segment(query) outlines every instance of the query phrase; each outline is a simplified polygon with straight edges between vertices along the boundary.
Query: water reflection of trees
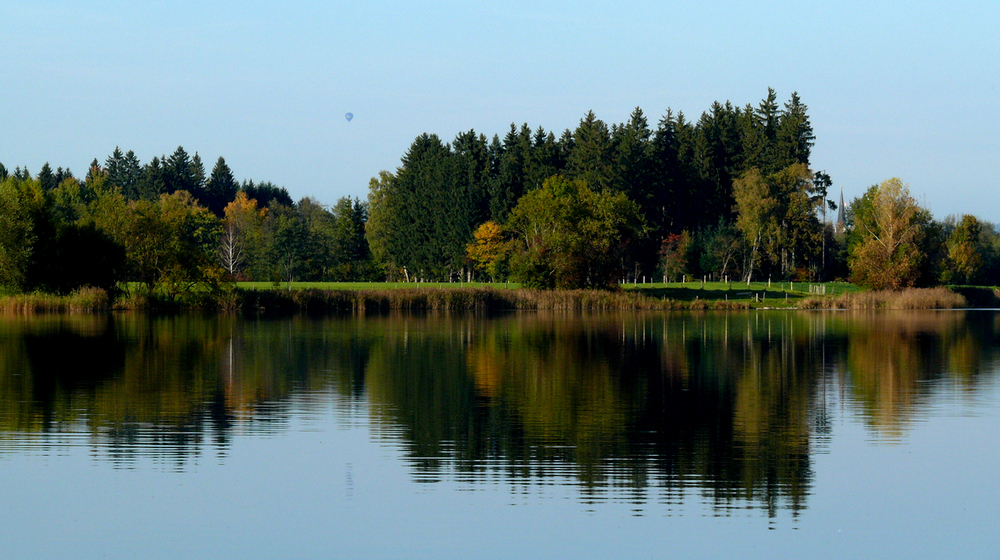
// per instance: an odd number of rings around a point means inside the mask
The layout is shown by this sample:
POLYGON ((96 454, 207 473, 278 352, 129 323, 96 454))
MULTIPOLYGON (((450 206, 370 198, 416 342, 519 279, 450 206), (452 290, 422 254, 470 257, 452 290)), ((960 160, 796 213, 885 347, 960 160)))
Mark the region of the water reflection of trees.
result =
POLYGON ((398 316, 354 319, 241 320, 229 317, 60 316, 0 319, 0 433, 52 433, 81 424, 105 458, 126 465, 143 455, 180 465, 211 448, 223 454, 234 434, 282 431, 292 414, 303 411, 303 395, 321 395, 313 407, 367 400, 377 423, 400 427, 415 481, 435 481, 456 472, 469 482, 484 474, 503 476, 514 484, 575 479, 586 495, 598 498, 609 488, 630 488, 636 500, 682 501, 696 495, 722 511, 754 505, 769 510, 804 508, 813 476, 810 456, 831 428, 827 385, 848 390, 847 399, 878 433, 898 436, 919 411, 937 380, 947 379, 973 391, 985 364, 996 358, 996 316, 991 313, 737 313, 730 314, 592 315, 528 313, 499 318, 398 316))
POLYGON ((928 312, 898 311, 894 312, 853 314, 840 321, 850 321, 850 335, 846 342, 846 369, 849 375, 853 402, 879 439, 895 440, 901 438, 912 421, 923 413, 925 406, 935 390, 948 381, 965 390, 974 390, 984 372, 984 367, 990 367, 997 354, 997 315, 992 312, 960 312, 950 311, 928 312))

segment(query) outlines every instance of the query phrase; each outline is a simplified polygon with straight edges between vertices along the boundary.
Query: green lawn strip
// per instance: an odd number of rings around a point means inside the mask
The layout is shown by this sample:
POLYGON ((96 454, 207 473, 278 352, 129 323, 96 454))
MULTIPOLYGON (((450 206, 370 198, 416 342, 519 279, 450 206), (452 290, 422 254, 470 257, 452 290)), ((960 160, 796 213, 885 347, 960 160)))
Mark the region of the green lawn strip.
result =
POLYGON ((806 297, 834 296, 861 290, 850 283, 838 283, 768 282, 737 283, 711 282, 704 283, 700 282, 643 284, 625 284, 624 289, 656 297, 667 298, 683 301, 706 300, 721 300, 748 301, 778 305, 778 300, 791 302, 806 297), (825 294, 822 292, 825 285, 825 294))
POLYGON ((515 289, 521 286, 515 283, 492 283, 474 282, 470 283, 424 282, 334 282, 236 282, 237 287, 244 289, 259 290, 284 289, 356 290, 417 289, 435 288, 441 289, 480 288, 503 289, 515 289))

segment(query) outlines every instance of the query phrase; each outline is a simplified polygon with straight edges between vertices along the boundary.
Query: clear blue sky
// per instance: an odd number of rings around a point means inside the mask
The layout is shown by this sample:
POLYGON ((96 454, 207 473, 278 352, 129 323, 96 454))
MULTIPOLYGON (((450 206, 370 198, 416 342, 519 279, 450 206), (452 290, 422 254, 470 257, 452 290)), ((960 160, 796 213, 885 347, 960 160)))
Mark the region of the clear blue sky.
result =
POLYGON ((817 138, 812 157, 813 169, 826 170, 850 200, 875 183, 898 175, 938 218, 967 212, 1000 223, 1000 2, 908 2, 519 2, 227 2, 150 1, 134 2, 5 0, 0 7, 0 161, 10 169, 26 165, 35 174, 46 161, 83 175, 93 157, 103 162, 116 146, 135 151, 143 164, 182 145, 190 153, 199 152, 209 169, 221 154, 239 179, 269 180, 287 188, 295 199, 308 195, 330 205, 343 195, 366 196, 368 180, 382 169, 394 170, 416 135, 434 132, 449 142, 463 129, 503 136, 512 121, 559 132, 576 126, 588 109, 610 124, 624 121, 639 106, 654 127, 669 106, 695 119, 715 100, 757 104, 773 86, 782 103, 796 90, 808 107, 817 138))

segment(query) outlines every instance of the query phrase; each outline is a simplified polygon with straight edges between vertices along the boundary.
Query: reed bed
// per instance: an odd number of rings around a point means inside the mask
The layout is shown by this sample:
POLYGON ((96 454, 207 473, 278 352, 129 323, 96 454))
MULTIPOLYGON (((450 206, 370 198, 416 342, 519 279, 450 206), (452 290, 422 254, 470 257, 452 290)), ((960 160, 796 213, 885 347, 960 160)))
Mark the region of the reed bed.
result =
POLYGON ((396 311, 475 311, 480 312, 522 310, 663 310, 686 309, 748 309, 750 303, 705 300, 688 302, 652 297, 633 292, 584 290, 500 290, 489 288, 415 288, 379 290, 329 290, 315 289, 293 290, 238 290, 240 303, 237 308, 247 312, 282 313, 302 312, 311 313, 344 312, 364 313, 396 311))
POLYGON ((21 294, 5 296, 0 296, 0 312, 18 314, 69 313, 77 313, 106 311, 110 309, 110 297, 106 291, 100 288, 86 287, 66 295, 62 295, 39 293, 21 294))
POLYGON ((846 309, 863 310, 886 309, 949 309, 964 308, 968 306, 968 302, 963 295, 943 287, 934 288, 911 288, 900 291, 882 291, 850 293, 834 297, 821 298, 813 297, 803 299, 798 305, 798 309, 846 309))
MULTIPOLYGON (((307 313, 311 314, 449 311, 491 312, 525 310, 733 310, 752 308, 750 301, 701 299, 686 301, 650 296, 633 291, 497 289, 491 288, 424 288, 336 290, 315 288, 301 289, 250 289, 238 288, 204 296, 195 302, 162 301, 149 295, 124 293, 113 303, 107 291, 97 288, 84 288, 66 296, 38 293, 0 296, 0 312, 24 314, 94 312, 122 309, 166 311, 190 308, 272 314, 307 313)), ((947 309, 969 307, 969 299, 945 287, 891 291, 846 293, 835 297, 808 297, 798 303, 798 309, 947 309)))

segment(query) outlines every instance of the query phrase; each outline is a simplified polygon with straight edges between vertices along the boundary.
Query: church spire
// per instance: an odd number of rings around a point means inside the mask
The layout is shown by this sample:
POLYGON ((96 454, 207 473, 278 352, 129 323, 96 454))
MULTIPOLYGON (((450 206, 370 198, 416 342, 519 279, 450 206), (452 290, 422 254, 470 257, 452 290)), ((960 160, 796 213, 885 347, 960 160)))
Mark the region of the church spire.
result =
POLYGON ((840 200, 839 204, 838 209, 837 219, 835 227, 835 233, 842 233, 845 229, 845 212, 844 208, 843 187, 841 187, 840 200))

